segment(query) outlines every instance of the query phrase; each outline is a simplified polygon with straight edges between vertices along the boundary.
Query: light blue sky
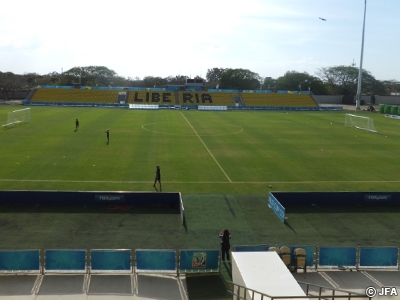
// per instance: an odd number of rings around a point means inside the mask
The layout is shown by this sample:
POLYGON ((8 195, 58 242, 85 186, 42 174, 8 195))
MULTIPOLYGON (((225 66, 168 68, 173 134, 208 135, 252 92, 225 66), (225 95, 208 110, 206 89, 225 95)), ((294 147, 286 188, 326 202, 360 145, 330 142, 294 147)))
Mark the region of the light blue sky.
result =
MULTIPOLYGON (((364 0, 204 0, 200 1, 178 0, 116 0, 112 1, 72 0, 68 1, 30 0, 15 0, 2 3, 0 11, 0 71, 21 74, 32 72, 43 74, 65 71, 73 67, 95 65, 108 67, 124 77, 132 77, 181 75, 205 77, 208 68, 246 68, 263 76, 276 78, 291 70, 308 73, 314 75, 321 68, 355 63, 358 68, 360 61, 364 0), (326 23, 318 17, 326 18, 326 23)), ((369 71, 378 80, 400 80, 400 0, 367 0, 367 9, 363 68, 369 71)))

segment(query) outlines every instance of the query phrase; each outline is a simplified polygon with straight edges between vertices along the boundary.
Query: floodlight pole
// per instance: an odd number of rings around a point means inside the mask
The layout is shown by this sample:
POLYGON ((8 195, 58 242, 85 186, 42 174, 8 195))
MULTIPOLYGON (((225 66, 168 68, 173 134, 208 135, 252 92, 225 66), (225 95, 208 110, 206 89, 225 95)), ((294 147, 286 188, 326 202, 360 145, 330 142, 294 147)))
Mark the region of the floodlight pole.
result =
POLYGON ((364 13, 363 25, 362 36, 362 40, 361 53, 359 70, 358 79, 357 91, 356 100, 356 110, 360 110, 361 95, 361 91, 362 73, 363 53, 364 51, 364 40, 365 28, 366 8, 366 1, 368 0, 365 0, 364 13))
POLYGON ((301 89, 302 83, 304 83, 308 82, 307 78, 306 80, 303 81, 305 82, 300 82, 299 87, 299 93, 301 93, 301 89))

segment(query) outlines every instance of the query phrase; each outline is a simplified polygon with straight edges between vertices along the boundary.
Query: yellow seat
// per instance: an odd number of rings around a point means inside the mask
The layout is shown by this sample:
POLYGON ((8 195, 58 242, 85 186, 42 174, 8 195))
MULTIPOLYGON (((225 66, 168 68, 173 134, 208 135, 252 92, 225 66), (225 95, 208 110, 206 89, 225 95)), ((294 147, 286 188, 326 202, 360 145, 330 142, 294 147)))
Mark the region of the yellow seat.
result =
POLYGON ((302 248, 297 248, 294 250, 295 262, 295 270, 297 273, 297 269, 304 269, 304 272, 306 272, 306 251, 302 248))
POLYGON ((274 251, 279 255, 280 255, 280 251, 278 247, 276 247, 272 246, 268 248, 268 251, 274 251))
POLYGON ((282 246, 281 248, 280 246, 280 256, 285 265, 288 267, 291 265, 291 257, 290 248, 286 246, 282 246))

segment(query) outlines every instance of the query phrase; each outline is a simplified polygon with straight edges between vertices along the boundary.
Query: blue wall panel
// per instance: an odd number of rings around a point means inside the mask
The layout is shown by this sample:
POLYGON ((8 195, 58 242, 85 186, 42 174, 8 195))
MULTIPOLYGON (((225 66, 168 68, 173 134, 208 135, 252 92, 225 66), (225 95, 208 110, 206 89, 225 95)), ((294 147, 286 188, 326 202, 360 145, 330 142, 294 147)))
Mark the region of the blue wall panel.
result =
POLYGON ((27 271, 25 272, 35 271, 39 272, 41 267, 40 264, 40 250, 12 250, 8 251, 0 251, 0 271, 27 271))
POLYGON ((398 261, 398 247, 360 247, 360 267, 397 267, 398 261))
POLYGON ((136 250, 136 268, 139 270, 143 270, 152 271, 156 270, 167 271, 176 271, 176 252, 173 250, 136 250))
POLYGON ((98 271, 127 271, 131 270, 131 250, 91 250, 91 270, 98 271))
POLYGON ((66 270, 71 271, 86 271, 86 250, 45 250, 45 271, 64 271, 66 270))
POLYGON ((333 267, 344 266, 356 266, 356 262, 357 248, 355 247, 319 247, 319 266, 329 266, 333 267))

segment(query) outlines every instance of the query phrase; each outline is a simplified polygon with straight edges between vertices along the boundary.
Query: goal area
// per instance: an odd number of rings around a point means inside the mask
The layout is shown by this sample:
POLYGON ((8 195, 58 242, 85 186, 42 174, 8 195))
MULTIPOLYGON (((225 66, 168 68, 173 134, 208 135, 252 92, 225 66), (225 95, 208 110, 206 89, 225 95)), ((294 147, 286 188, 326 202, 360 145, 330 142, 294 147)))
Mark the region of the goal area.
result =
POLYGON ((11 127, 15 125, 15 124, 22 123, 30 122, 31 120, 31 110, 30 108, 26 108, 24 109, 16 110, 9 112, 8 111, 7 123, 1 126, 6 127, 11 127))
POLYGON ((355 127, 355 128, 364 130, 372 132, 377 132, 374 126, 374 124, 373 119, 372 119, 368 117, 351 114, 346 114, 345 117, 345 126, 351 127, 355 127))

